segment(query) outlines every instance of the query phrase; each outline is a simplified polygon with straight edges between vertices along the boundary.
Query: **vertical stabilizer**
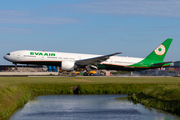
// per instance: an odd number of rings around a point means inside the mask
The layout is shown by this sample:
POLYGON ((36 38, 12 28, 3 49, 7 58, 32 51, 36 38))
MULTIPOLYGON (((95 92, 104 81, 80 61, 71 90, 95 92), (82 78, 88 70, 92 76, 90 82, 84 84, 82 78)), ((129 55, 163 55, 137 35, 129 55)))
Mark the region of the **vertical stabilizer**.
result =
POLYGON ((166 54, 173 39, 167 38, 169 39, 167 39, 153 51, 144 59, 141 61, 132 65, 129 66, 138 67, 147 67, 145 68, 150 67, 152 66, 152 64, 158 63, 162 63, 166 54))
POLYGON ((173 39, 169 38, 167 39, 153 51, 144 59, 146 59, 158 61, 163 61, 165 56, 166 56, 167 50, 168 52, 169 46, 170 46, 173 39))

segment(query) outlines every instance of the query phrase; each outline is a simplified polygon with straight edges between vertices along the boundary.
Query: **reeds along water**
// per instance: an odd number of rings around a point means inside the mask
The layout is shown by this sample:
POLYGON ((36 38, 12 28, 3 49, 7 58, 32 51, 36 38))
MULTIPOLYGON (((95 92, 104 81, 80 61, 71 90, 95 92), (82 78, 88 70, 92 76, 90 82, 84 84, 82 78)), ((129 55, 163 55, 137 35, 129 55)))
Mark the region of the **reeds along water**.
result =
POLYGON ((122 83, 117 84, 112 83, 100 84, 90 83, 86 84, 82 83, 74 84, 54 84, 46 83, 40 84, 32 83, 30 84, 25 84, 23 85, 25 89, 29 90, 31 93, 48 94, 73 94, 72 86, 73 87, 78 87, 79 90, 78 91, 79 94, 128 94, 129 92, 133 92, 137 93, 148 87, 156 85, 157 84, 130 84, 122 83))
POLYGON ((129 97, 131 99, 136 103, 138 102, 145 105, 159 109, 163 110, 180 115, 180 89, 179 84, 173 84, 167 85, 167 84, 165 85, 159 85, 148 88, 137 94, 130 94, 129 97))
POLYGON ((23 106, 29 99, 31 95, 28 91, 23 89, 17 85, 6 85, 8 86, 0 87, 0 119, 3 118, 4 118, 12 114, 14 110, 15 110, 19 107, 23 106))

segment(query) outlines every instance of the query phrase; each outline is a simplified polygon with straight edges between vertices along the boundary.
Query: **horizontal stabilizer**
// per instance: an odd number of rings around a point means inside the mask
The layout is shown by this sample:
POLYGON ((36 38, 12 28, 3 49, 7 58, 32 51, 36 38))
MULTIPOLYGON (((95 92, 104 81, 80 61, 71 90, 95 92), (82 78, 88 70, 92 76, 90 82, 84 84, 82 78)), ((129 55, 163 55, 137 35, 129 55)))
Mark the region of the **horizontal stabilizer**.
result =
POLYGON ((168 62, 164 62, 152 64, 152 66, 161 66, 165 64, 170 64, 175 62, 177 61, 170 61, 168 62))

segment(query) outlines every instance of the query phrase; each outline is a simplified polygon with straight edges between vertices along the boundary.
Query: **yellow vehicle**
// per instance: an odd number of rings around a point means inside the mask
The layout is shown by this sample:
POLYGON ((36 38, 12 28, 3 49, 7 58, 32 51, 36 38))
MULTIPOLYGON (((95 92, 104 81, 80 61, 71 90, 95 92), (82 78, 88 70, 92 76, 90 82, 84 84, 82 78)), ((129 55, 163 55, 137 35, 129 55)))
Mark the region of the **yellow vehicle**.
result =
POLYGON ((73 72, 77 75, 80 73, 77 71, 73 72))
POLYGON ((59 70, 60 73, 67 73, 67 71, 65 71, 59 70))
POLYGON ((96 75, 96 71, 87 71, 82 74, 85 76, 93 76, 95 73, 96 75))

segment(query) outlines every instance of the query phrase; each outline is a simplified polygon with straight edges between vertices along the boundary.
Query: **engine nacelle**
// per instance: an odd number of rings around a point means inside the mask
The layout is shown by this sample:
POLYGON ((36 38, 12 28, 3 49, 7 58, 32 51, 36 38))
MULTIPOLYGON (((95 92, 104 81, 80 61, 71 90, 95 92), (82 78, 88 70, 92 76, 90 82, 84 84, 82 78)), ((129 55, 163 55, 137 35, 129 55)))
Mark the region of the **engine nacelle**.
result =
POLYGON ((61 70, 66 71, 73 71, 75 68, 75 62, 73 61, 62 61, 61 64, 61 70))

